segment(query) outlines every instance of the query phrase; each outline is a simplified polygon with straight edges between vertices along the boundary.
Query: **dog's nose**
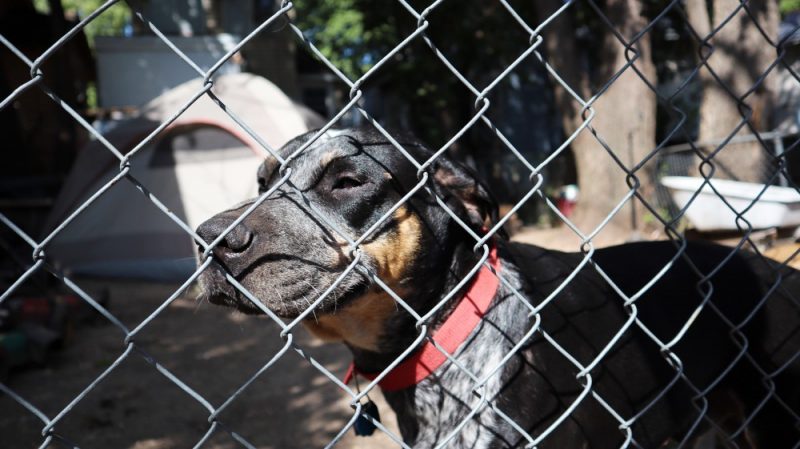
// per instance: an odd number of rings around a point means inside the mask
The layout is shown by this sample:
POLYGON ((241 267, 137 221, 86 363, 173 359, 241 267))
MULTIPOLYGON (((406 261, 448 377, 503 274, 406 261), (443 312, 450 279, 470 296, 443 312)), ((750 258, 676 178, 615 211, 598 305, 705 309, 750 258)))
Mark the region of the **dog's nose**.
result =
MULTIPOLYGON (((253 234, 250 230, 244 223, 240 223, 230 231, 214 249, 215 254, 220 255, 220 252, 226 255, 233 253, 242 253, 251 245, 253 238, 253 234)), ((226 217, 215 216, 200 225, 197 230, 197 234, 208 243, 211 243, 221 235, 223 231, 234 221, 226 217)))

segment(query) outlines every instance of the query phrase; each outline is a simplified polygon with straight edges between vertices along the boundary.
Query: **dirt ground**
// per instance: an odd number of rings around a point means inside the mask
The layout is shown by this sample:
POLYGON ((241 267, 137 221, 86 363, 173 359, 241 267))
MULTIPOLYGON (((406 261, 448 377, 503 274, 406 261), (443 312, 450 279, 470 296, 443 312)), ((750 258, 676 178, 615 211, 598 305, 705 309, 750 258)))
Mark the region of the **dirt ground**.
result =
MULTIPOLYGON (((266 318, 247 316, 195 300, 191 292, 172 304, 143 330, 135 341, 168 370, 217 407, 284 346, 278 327, 266 318)), ((99 448, 160 449, 193 447, 209 429, 207 410, 136 353, 132 353, 117 369, 86 396, 57 426, 57 431, 84 449, 99 448)), ((240 435, 259 449, 284 449, 324 447, 352 416, 346 395, 294 351, 290 349, 278 362, 259 377, 220 417, 226 428, 240 435)), ((101 317, 94 324, 78 326, 64 348, 53 353, 45 366, 16 372, 6 384, 52 418, 124 352, 123 333, 101 317)), ((173 285, 99 281, 83 281, 78 284, 89 292, 110 288, 110 311, 130 329, 134 328, 160 305, 178 286, 173 285)), ((0 393, 0 449, 37 448, 42 442, 40 421, 8 397, 0 393)), ((339 344, 321 344, 300 329, 296 335, 299 345, 338 377, 342 377, 350 360, 347 350, 339 344)), ((550 230, 523 230, 513 239, 556 249, 576 251, 581 243, 567 228, 550 230)), ((391 448, 399 447, 379 431, 372 437, 356 437, 350 430, 337 448, 391 448)), ((217 431, 203 447, 217 449, 241 447, 227 432, 217 431)), ((394 416, 377 391, 371 398, 378 404, 384 423, 397 434, 394 416)), ((596 247, 625 242, 629 236, 611 232, 597 237, 596 247)))
MULTIPOLYGON (((188 295, 177 300, 148 325, 136 341, 167 369, 204 397, 214 406, 218 406, 284 346, 277 326, 266 318, 247 316, 205 303, 201 304, 188 295)), ((55 429, 82 449, 99 448, 161 449, 193 447, 209 428, 207 410, 136 353, 132 353, 126 360, 78 404, 55 429)), ((283 449, 324 447, 346 423, 353 413, 345 394, 293 350, 289 350, 278 363, 267 370, 219 418, 226 426, 260 449, 283 449)), ((78 327, 63 349, 55 352, 44 367, 28 369, 14 373, 6 384, 50 417, 54 417, 97 376, 124 352, 123 333, 101 317, 97 323, 78 327)), ((84 281, 78 284, 89 292, 110 287, 110 311, 131 330, 178 288, 172 285, 119 282, 84 281)), ((40 421, 7 396, 0 393, 0 449, 37 448, 42 442, 40 421)), ((349 362, 348 352, 343 346, 335 344, 322 345, 302 330, 297 333, 297 342, 318 361, 341 378, 349 362)), ((356 437, 351 430, 337 448, 387 448, 398 446, 378 431, 373 437, 356 437)), ((217 449, 243 447, 226 433, 218 431, 203 447, 217 449)), ((394 417, 378 393, 370 396, 379 406, 383 421, 397 433, 394 417)))

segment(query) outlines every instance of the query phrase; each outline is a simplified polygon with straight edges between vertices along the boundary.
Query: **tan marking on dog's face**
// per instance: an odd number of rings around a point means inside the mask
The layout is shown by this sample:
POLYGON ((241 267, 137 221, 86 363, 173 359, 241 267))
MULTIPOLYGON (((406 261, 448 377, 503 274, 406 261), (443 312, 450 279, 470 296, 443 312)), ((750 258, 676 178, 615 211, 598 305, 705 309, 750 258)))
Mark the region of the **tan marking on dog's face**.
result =
MULTIPOLYGON (((379 350, 378 344, 383 332, 385 321, 398 309, 394 299, 377 286, 366 294, 352 300, 343 308, 335 313, 319 316, 317 320, 309 319, 305 321, 305 325, 313 335, 325 341, 343 341, 360 348, 375 351, 379 350)), ((378 277, 396 293, 402 296, 406 288, 401 284, 417 253, 421 234, 421 222, 417 216, 404 207, 400 207, 394 212, 396 227, 370 243, 362 245, 362 249, 374 262, 378 277)))
POLYGON ((372 258, 376 266, 378 275, 383 282, 390 286, 398 285, 404 278, 407 268, 413 263, 418 251, 422 227, 419 218, 405 207, 399 207, 394 214, 396 225, 395 229, 386 233, 379 238, 363 245, 362 249, 372 258))
POLYGON ((382 334, 385 320, 398 309, 395 302, 387 293, 379 289, 381 291, 372 291, 352 301, 343 308, 332 314, 321 315, 316 320, 312 319, 305 320, 304 324, 311 334, 320 339, 327 342, 335 342, 344 341, 356 347, 372 351, 378 351, 379 338, 382 334))
POLYGON ((267 155, 264 160, 265 169, 265 173, 269 174, 271 173, 280 165, 278 160, 273 156, 271 155, 267 155))
POLYGON ((342 151, 338 149, 335 149, 328 151, 321 155, 319 165, 323 167, 327 166, 333 159, 342 154, 342 151))

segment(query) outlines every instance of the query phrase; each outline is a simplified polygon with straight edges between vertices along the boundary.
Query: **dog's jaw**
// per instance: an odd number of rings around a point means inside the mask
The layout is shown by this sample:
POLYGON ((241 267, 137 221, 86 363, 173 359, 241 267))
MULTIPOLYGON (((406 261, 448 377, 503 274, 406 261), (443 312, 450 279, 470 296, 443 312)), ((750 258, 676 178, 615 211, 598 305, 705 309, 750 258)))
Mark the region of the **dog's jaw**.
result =
POLYGON ((380 350, 380 339, 383 335, 386 319, 398 310, 395 301, 386 293, 372 288, 370 291, 347 302, 334 312, 325 314, 316 314, 305 320, 304 324, 311 334, 326 342, 344 342, 351 346, 365 350, 376 352, 380 350))
MULTIPOLYGON (((248 294, 245 294, 227 280, 228 272, 215 261, 199 276, 200 293, 197 300, 233 308, 245 314, 263 314, 264 307, 283 319, 294 319, 309 309, 322 292, 331 285, 314 286, 308 279, 299 276, 294 280, 284 279, 280 287, 267 285, 262 282, 254 282, 261 276, 239 276, 235 278, 248 294), (263 308, 256 305, 254 300, 261 304, 263 308)), ((369 281, 358 273, 354 273, 328 294, 327 298, 313 309, 311 318, 333 314, 365 295, 369 288, 369 281)))
POLYGON ((260 314, 264 312, 254 304, 237 290, 234 286, 227 282, 225 273, 221 267, 216 263, 212 263, 198 278, 200 289, 200 293, 197 299, 200 303, 206 301, 212 304, 224 306, 233 308, 240 312, 251 315, 260 314))

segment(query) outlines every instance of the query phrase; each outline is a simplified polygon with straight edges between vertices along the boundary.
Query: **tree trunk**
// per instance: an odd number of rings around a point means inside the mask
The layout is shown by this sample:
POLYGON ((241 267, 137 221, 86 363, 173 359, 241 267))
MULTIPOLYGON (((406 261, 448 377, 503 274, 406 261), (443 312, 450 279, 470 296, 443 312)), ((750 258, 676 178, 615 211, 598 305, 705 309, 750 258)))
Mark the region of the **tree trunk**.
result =
MULTIPOLYGON (((761 34, 753 20, 743 8, 736 10, 740 5, 739 0, 713 0, 710 12, 704 0, 689 0, 686 4, 686 11, 690 24, 701 39, 705 39, 714 29, 727 20, 724 26, 707 41, 714 48, 705 67, 701 68, 699 75, 703 90, 698 138, 698 142, 718 142, 732 135, 743 136, 759 131, 767 131, 770 106, 774 101, 774 76, 767 77, 755 91, 744 97, 775 58, 775 50, 761 34), (742 109, 739 98, 747 106, 742 109)), ((755 182, 766 181, 771 170, 769 164, 769 149, 756 142, 728 143, 712 158, 716 170, 713 177, 755 182)), ((779 19, 777 2, 769 0, 752 0, 747 3, 748 8, 768 36, 775 39, 779 19)), ((700 150, 707 154, 716 150, 718 145, 702 146, 700 150)), ((700 48, 700 53, 707 56, 709 49, 700 48)), ((699 167, 695 167, 695 175, 699 174, 699 167)))
MULTIPOLYGON (((590 124, 597 136, 588 128, 583 130, 571 144, 575 157, 580 196, 573 220, 583 232, 589 232, 598 226, 626 196, 630 189, 626 183, 626 173, 603 146, 601 140, 629 171, 644 160, 655 147, 656 95, 630 66, 597 99, 593 107, 595 115, 590 124)), ((546 29, 545 42, 549 61, 566 83, 584 99, 591 97, 588 80, 574 36, 576 27, 571 17, 572 11, 567 10, 546 29)), ((630 40, 647 25, 647 20, 642 14, 641 2, 634 0, 608 0, 606 11, 607 17, 626 40, 630 40)), ((627 63, 624 47, 609 30, 604 37, 602 65, 596 72, 595 93, 627 63)), ((554 82, 557 103, 562 113, 563 126, 567 135, 571 135, 584 121, 580 113, 581 107, 558 82, 554 82)), ((637 199, 628 202, 611 220, 612 226, 628 231, 641 227, 646 210, 637 199)), ((645 35, 632 46, 640 54, 634 66, 653 86, 657 82, 651 52, 649 35, 645 35)), ((640 182, 639 193, 647 199, 653 191, 652 163, 635 172, 640 182)), ((554 0, 542 1, 543 18, 562 4, 554 0)))

